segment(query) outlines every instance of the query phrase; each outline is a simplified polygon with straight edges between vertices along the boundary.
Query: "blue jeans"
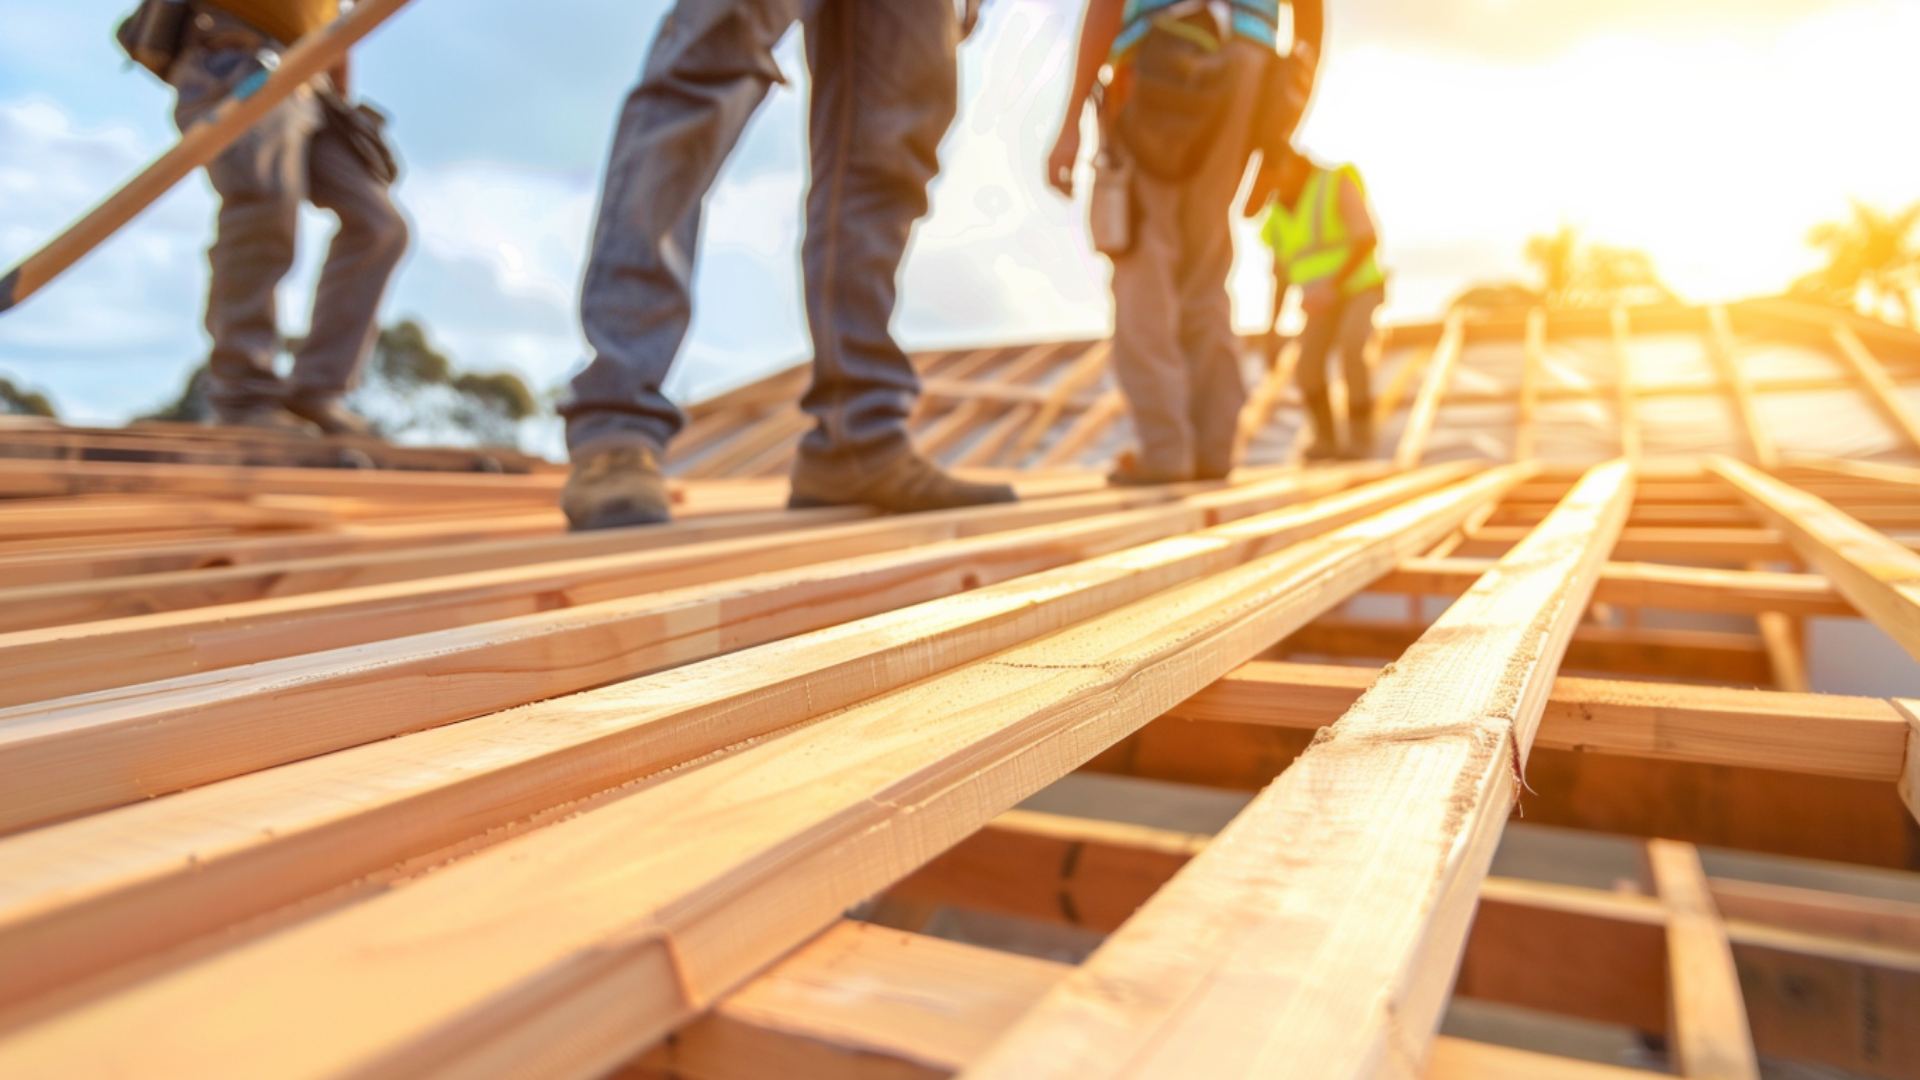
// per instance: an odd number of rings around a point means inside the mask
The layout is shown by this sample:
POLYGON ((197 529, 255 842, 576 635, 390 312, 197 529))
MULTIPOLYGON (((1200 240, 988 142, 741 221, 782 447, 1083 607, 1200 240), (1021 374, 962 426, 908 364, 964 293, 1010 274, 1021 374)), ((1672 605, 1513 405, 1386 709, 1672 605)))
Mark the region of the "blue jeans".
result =
POLYGON ((691 323, 690 289, 704 197, 751 116, 780 76, 770 50, 795 21, 803 21, 812 80, 810 133, 812 172, 803 255, 807 313, 813 341, 814 378, 801 406, 818 421, 802 442, 802 453, 828 455, 906 444, 906 418, 920 387, 914 370, 888 329, 897 294, 896 278, 912 224, 928 210, 926 187, 938 170, 937 149, 957 110, 955 53, 959 35, 953 0, 679 0, 664 21, 641 78, 624 105, 611 153, 581 299, 582 325, 593 354, 561 408, 575 455, 625 443, 663 449, 686 419, 661 389, 691 323))
MULTIPOLYGON (((408 243, 408 228, 389 197, 387 186, 372 174, 344 137, 329 126, 311 88, 303 88, 273 110, 206 167, 220 201, 216 236, 208 253, 211 274, 205 325, 213 340, 209 362, 211 402, 219 413, 232 414, 297 395, 323 398, 344 393, 369 354, 377 332, 376 317, 386 286, 408 243), (320 275, 309 334, 297 349, 290 385, 283 383, 272 366, 281 346, 274 292, 294 261, 299 211, 303 200, 336 213, 340 223, 320 275)), ((176 122, 184 131, 214 107, 257 67, 249 38, 278 51, 276 44, 229 15, 204 10, 169 78, 177 91, 176 122)))

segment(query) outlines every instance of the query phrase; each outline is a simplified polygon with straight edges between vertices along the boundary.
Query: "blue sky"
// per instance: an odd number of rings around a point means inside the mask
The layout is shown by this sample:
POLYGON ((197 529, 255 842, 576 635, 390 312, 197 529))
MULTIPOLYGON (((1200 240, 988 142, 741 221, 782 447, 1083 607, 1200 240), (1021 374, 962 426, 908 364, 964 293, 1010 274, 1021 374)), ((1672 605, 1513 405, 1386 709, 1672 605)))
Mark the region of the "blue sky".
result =
MULTIPOLYGON (((1304 136, 1316 153, 1363 164, 1383 223, 1396 315, 1430 314, 1467 282, 1520 274, 1524 236, 1571 220, 1604 239, 1648 247, 1681 291, 1700 298, 1777 289, 1811 261, 1799 238, 1813 221, 1842 212, 1849 194, 1891 203, 1920 199, 1920 145, 1901 137, 1920 89, 1920 5, 1894 0, 1332 0, 1332 44, 1321 94, 1304 136)), ((536 6, 504 0, 416 0, 357 54, 359 89, 389 112, 407 171, 397 196, 415 226, 415 243, 388 303, 388 318, 417 317, 465 368, 517 370, 541 389, 559 384, 582 359, 573 299, 611 123, 665 7, 664 0, 584 0, 536 6)), ((1071 0, 989 0, 987 22, 963 55, 963 115, 942 151, 946 167, 908 259, 896 332, 912 348, 1098 333, 1110 324, 1103 263, 1088 251, 1081 211, 1040 189, 1040 162, 1056 121, 1078 4, 1071 0)), ((0 0, 0 263, 14 263, 173 141, 165 88, 120 61, 109 32, 133 0, 0 0)), ((196 176, 77 269, 0 322, 0 374, 48 392, 68 417, 115 422, 168 399, 206 348, 200 322, 212 197, 196 176)), ((782 59, 795 81, 764 108, 714 194, 697 280, 697 321, 674 388, 692 397, 806 356, 797 267, 805 76, 793 41, 782 59)), ((314 214, 304 234, 301 267, 283 289, 286 328, 299 332, 329 221, 314 214)), ((1267 313, 1262 260, 1246 237, 1233 285, 1243 324, 1267 313)))

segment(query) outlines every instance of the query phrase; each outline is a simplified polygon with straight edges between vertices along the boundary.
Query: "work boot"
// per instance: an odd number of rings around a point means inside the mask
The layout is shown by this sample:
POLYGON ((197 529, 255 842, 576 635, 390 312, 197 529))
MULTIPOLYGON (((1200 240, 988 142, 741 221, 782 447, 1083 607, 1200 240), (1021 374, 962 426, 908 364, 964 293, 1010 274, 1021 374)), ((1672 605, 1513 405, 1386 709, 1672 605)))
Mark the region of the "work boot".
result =
POLYGON ((287 399, 285 405, 286 411, 317 426, 322 433, 329 435, 371 436, 375 433, 370 422, 347 408, 337 394, 296 394, 287 399))
POLYGON ((1184 474, 1157 472, 1142 467, 1136 454, 1131 450, 1123 450, 1116 458, 1113 467, 1105 478, 1110 486, 1132 487, 1139 486, 1153 486, 1186 482, 1193 477, 1184 474))
POLYGON ((793 469, 788 507, 794 509, 863 504, 893 513, 910 513, 1016 501, 1017 496, 1010 485, 977 483, 958 480, 902 442, 898 448, 826 456, 800 453, 793 469))
POLYGON ((669 523, 671 517, 669 492, 654 450, 649 446, 628 444, 611 447, 576 457, 562 493, 562 507, 573 531, 669 523))
POLYGON ((1373 456, 1375 449, 1375 436, 1371 410, 1350 415, 1348 427, 1349 441, 1341 456, 1348 460, 1366 460, 1373 456))
POLYGON ((216 408, 208 423, 212 426, 234 426, 290 434, 310 436, 316 433, 314 426, 305 420, 293 414, 276 402, 262 402, 254 405, 234 408, 216 408))

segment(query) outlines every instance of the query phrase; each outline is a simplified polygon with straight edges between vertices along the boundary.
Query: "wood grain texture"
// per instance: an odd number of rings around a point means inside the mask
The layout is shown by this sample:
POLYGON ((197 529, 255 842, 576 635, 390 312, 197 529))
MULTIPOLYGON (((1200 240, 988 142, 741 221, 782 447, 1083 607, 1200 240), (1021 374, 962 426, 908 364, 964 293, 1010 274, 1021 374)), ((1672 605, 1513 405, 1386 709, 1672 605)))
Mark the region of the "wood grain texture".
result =
POLYGON ((1857 376, 1876 405, 1902 437, 1910 450, 1920 452, 1920 411, 1908 402, 1878 359, 1869 350, 1852 328, 1837 321, 1832 328, 1832 337, 1840 355, 1857 376))
POLYGON ((1681 1076, 1711 1080, 1759 1080, 1759 1068, 1733 956, 1696 850, 1691 844, 1655 839, 1647 843, 1646 853, 1652 879, 1667 914, 1667 940, 1671 991, 1669 1037, 1681 1076))
POLYGON ((1643 1071, 1442 1036, 1436 1040, 1425 1074, 1427 1080, 1644 1080, 1649 1074, 1643 1071))
POLYGON ((1916 823, 1920 823, 1920 701, 1901 699, 1894 702, 1895 707, 1906 716, 1910 727, 1905 759, 1898 787, 1900 796, 1916 823))
POLYGON ((1417 1075, 1438 1023, 1483 876, 1507 813, 1558 662, 1632 501, 1632 469, 1619 461, 1595 469, 1541 528, 1457 604, 1273 785, 967 1075, 977 1077, 1303 1076, 1417 1075))
POLYGON ((1730 459, 1711 458, 1708 467, 1743 496, 1777 530, 1787 538, 1801 558, 1827 576, 1850 602, 1913 656, 1920 660, 1920 555, 1850 517, 1832 504, 1730 459))
POLYGON ((1775 443, 1762 424, 1752 386, 1739 365, 1731 321, 1724 305, 1714 305, 1708 309, 1709 333, 1707 344, 1707 352, 1729 396, 1741 430, 1756 464, 1770 472, 1778 467, 1780 459, 1775 443))
MULTIPOLYGON (((863 557, 426 634, 0 711, 0 828, 11 829, 121 804, 392 736, 613 682, 661 668, 938 598, 1170 536, 1212 522, 1256 514, 1344 485, 1345 478, 1328 472, 1207 493, 1167 507, 930 544, 889 555, 863 557)), ((1331 527, 1457 477, 1458 469, 1389 480, 1363 494, 1317 506, 1303 516, 1260 523, 1271 541, 1331 527)))
MULTIPOLYGON (((1594 601, 1618 606, 1751 615, 1772 611, 1800 617, 1854 617, 1858 613, 1821 575, 1673 566, 1651 563, 1614 562, 1603 568, 1594 601)), ((1380 592, 1407 592, 1448 597, 1461 595, 1494 563, 1490 558, 1436 558, 1413 558, 1374 588, 1380 592)))
MULTIPOLYGON (((18 1032, 0 1044, 0 1074, 24 1077, 107 1076, 132 1064, 151 1073, 204 1077, 509 1075, 588 1076, 607 1069, 681 1024, 873 893, 1303 622, 1348 596, 1524 475, 1507 467, 1225 570, 859 704, 452 865, 394 891, 18 1032)), ((667 715, 713 696, 688 681, 708 665, 627 685, 667 715)), ((1230 533, 1166 542, 1184 551, 1231 547, 1230 533)), ((708 663, 751 671, 771 666, 751 650, 708 663)), ((816 677, 807 689, 830 694, 835 684, 816 677)))

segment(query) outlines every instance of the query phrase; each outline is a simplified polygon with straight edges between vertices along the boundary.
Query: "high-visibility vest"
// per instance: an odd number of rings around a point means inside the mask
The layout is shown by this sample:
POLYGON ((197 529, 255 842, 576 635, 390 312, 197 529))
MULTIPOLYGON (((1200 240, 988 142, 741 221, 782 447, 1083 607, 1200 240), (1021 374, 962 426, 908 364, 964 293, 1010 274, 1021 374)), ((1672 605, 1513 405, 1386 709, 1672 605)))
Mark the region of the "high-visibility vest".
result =
MULTIPOLYGON (((1341 180, 1350 180, 1365 200, 1365 187, 1356 168, 1347 164, 1331 170, 1315 165, 1296 204, 1292 209, 1277 202, 1270 210, 1261 235, 1296 285, 1306 286, 1329 277, 1345 265, 1351 253, 1350 230, 1341 213, 1339 194, 1341 180)), ((1370 253, 1341 284, 1342 295, 1352 295, 1383 284, 1384 277, 1374 253, 1370 253)))

